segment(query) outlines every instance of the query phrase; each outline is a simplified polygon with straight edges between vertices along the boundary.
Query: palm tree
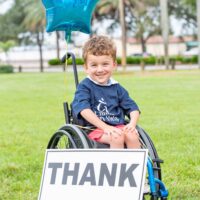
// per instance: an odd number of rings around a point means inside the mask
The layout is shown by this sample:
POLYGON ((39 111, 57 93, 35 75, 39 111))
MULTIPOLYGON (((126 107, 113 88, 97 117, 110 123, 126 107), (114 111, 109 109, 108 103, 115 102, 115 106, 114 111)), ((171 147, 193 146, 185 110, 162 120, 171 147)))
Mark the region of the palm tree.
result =
POLYGON ((126 68, 126 34, 125 15, 125 5, 126 5, 128 1, 126 0, 102 0, 98 5, 96 10, 94 16, 100 20, 103 20, 105 15, 107 15, 108 18, 114 19, 118 22, 120 23, 122 32, 121 38, 122 46, 122 62, 121 62, 123 69, 124 72, 126 68))
MULTIPOLYGON (((28 2, 24 3, 25 5, 25 11, 27 15, 24 21, 24 25, 28 28, 27 29, 34 33, 36 33, 37 43, 39 47, 40 57, 40 65, 41 73, 43 70, 43 58, 42 49, 44 38, 44 29, 46 22, 45 17, 45 13, 41 0, 37 0, 33 1, 32 0, 28 0, 28 2)), ((60 47, 59 42, 60 36, 58 31, 55 31, 56 37, 56 44, 57 50, 56 48, 57 58, 60 58, 60 47)))
POLYGON ((161 14, 161 20, 162 32, 164 43, 164 48, 165 60, 165 64, 167 71, 169 68, 169 54, 168 50, 169 38, 168 40, 169 36, 169 29, 168 12, 168 0, 160 0, 161 14))
MULTIPOLYGON (((159 5, 159 0, 144 0, 140 1, 136 0, 100 0, 102 1, 98 4, 94 14, 95 18, 99 20, 110 19, 114 19, 114 23, 110 26, 115 28, 115 23, 120 23, 122 30, 122 39, 123 37, 122 44, 122 60, 126 60, 126 38, 128 34, 133 36, 133 35, 141 41, 142 49, 143 52, 146 52, 146 42, 149 37, 156 33, 160 33, 159 14, 160 16, 159 5)), ((125 67, 124 68, 125 71, 125 67)))
POLYGON ((45 17, 45 16, 41 1, 39 0, 31 1, 33 0, 29 0, 25 2, 20 2, 24 4, 24 8, 26 15, 25 20, 24 18, 23 25, 28 29, 26 30, 32 32, 30 33, 36 34, 36 40, 39 48, 40 58, 40 70, 42 73, 44 69, 43 62, 43 53, 42 49, 44 38, 45 17))
POLYGON ((196 1, 197 9, 197 19, 198 33, 197 35, 198 39, 198 45, 199 49, 198 60, 199 70, 200 68, 200 0, 198 0, 196 1))
POLYGON ((126 32, 125 17, 125 13, 124 0, 119 0, 119 5, 120 21, 122 33, 121 39, 122 45, 122 55, 121 64, 124 72, 125 70, 126 72, 126 32))

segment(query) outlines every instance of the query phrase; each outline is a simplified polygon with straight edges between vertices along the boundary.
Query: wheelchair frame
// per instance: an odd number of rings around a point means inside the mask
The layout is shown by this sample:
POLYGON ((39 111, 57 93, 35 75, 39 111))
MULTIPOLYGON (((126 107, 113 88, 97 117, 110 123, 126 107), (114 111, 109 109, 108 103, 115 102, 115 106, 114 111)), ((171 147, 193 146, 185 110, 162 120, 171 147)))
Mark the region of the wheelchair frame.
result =
MULTIPOLYGON (((74 123, 74 119, 73 119, 71 111, 67 102, 63 103, 64 108, 65 120, 66 124, 60 128, 54 133, 50 139, 48 144, 47 149, 66 149, 95 148, 109 148, 109 146, 105 144, 101 144, 95 141, 90 140, 87 136, 87 132, 91 131, 91 127, 83 127, 74 123)), ((167 199, 168 193, 167 189, 162 181, 161 170, 161 164, 163 161, 159 157, 153 142, 149 136, 138 124, 136 128, 139 134, 141 143, 143 148, 147 148, 149 153, 147 162, 148 182, 151 190, 143 195, 143 200, 147 199, 149 195, 150 200, 159 200, 157 199, 165 200, 167 199)), ((76 63, 74 53, 68 53, 61 59, 62 63, 65 63, 66 59, 72 58, 72 63, 74 75, 74 80, 77 88, 79 82, 78 80, 78 76, 76 63)))

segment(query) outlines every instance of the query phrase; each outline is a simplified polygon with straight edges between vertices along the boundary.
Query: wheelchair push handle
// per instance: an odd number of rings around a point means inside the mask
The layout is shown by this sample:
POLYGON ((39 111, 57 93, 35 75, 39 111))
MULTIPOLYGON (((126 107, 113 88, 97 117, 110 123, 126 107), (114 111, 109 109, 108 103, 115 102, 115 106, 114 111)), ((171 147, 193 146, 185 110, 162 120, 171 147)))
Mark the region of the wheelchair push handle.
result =
POLYGON ((74 78, 76 89, 79 83, 78 79, 78 75, 76 63, 76 59, 74 54, 70 52, 66 52, 68 53, 66 54, 62 57, 61 62, 64 63, 66 62, 66 58, 68 60, 71 56, 72 60, 72 64, 73 68, 74 78))

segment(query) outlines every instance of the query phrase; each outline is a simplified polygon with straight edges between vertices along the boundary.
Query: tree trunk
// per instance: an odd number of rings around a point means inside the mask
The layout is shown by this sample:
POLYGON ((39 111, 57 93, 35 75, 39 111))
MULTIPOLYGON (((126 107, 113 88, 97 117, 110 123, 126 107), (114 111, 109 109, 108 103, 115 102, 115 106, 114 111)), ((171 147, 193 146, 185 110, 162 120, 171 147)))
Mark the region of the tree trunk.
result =
POLYGON ((144 39, 142 33, 140 39, 141 40, 142 52, 143 53, 147 52, 146 51, 146 40, 144 39))
POLYGON ((125 23, 124 4, 124 0, 119 0, 119 7, 120 17, 120 21, 122 33, 121 41, 122 43, 122 53, 121 64, 124 72, 125 70, 126 72, 126 28, 125 23))
POLYGON ((44 71, 43 60, 43 53, 42 48, 44 37, 43 31, 40 33, 38 30, 37 32, 37 43, 39 48, 40 60, 40 72, 43 72, 44 71), (41 33, 41 37, 40 39, 40 35, 41 33))
POLYGON ((198 34, 198 45, 199 49, 198 56, 198 66, 200 70, 200 0, 197 0, 196 4, 197 6, 197 20, 198 32, 197 36, 198 34))
POLYGON ((165 60, 165 64, 167 71, 169 68, 169 51, 168 53, 169 40, 168 35, 169 37, 169 27, 168 10, 168 0, 160 0, 161 14, 161 24, 162 32, 164 43, 164 48, 165 60))
POLYGON ((60 46, 59 42, 60 36, 58 31, 56 31, 56 46, 57 58, 60 59, 60 46))

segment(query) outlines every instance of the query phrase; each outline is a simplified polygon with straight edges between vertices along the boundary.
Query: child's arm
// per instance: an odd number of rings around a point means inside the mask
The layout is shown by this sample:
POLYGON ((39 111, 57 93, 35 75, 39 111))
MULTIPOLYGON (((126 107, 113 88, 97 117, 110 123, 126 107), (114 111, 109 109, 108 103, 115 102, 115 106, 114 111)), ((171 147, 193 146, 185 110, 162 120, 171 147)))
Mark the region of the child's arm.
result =
POLYGON ((113 126, 111 126, 107 124, 98 118, 94 112, 90 109, 85 109, 80 112, 80 113, 83 118, 96 127, 104 131, 105 133, 110 134, 121 134, 121 130, 113 126))
POLYGON ((132 131, 130 130, 135 130, 137 123, 139 119, 139 116, 140 114, 138 110, 134 111, 133 110, 130 114, 130 121, 124 128, 124 129, 128 130, 132 131))
POLYGON ((133 110, 130 114, 130 120, 129 124, 130 124, 135 127, 136 127, 137 123, 139 119, 139 117, 140 115, 138 110, 134 111, 133 110))

